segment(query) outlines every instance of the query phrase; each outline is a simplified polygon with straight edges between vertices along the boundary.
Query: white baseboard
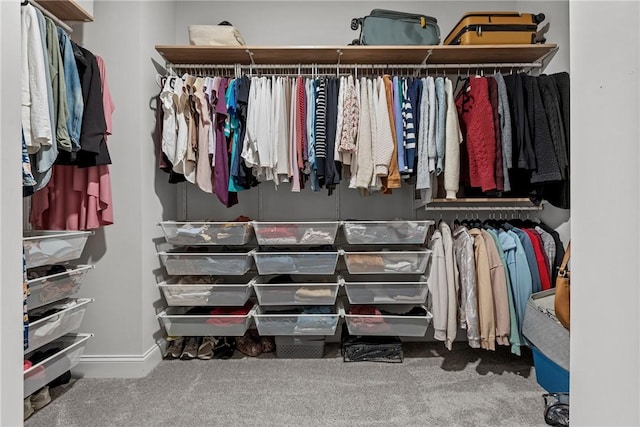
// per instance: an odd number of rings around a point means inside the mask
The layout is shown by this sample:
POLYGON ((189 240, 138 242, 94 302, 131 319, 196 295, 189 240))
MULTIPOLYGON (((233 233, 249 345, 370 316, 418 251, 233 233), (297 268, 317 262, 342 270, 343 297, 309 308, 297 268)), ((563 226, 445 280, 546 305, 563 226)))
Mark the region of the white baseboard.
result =
POLYGON ((140 378, 144 377, 159 364, 163 357, 166 342, 164 340, 150 347, 143 355, 83 355, 78 365, 71 370, 74 377, 83 378, 140 378))

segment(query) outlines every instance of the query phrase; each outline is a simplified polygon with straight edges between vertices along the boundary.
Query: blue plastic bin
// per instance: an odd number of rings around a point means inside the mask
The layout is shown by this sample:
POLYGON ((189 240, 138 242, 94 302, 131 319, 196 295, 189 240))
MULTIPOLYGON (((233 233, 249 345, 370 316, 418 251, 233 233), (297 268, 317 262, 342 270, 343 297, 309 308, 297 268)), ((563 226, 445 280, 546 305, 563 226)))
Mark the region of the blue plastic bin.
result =
POLYGON ((533 356, 537 381, 543 388, 549 392, 569 392, 569 372, 561 367, 546 356, 539 349, 532 347, 533 356))

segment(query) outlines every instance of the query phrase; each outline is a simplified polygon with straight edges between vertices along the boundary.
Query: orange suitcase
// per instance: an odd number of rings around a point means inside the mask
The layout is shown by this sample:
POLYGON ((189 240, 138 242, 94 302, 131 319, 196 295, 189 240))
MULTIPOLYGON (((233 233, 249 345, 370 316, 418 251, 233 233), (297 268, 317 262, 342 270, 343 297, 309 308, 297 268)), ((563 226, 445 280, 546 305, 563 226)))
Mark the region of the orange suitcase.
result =
POLYGON ((544 42, 544 40, 537 40, 537 26, 546 18, 543 13, 538 14, 511 12, 471 12, 464 15, 463 17, 445 39, 443 45, 477 45, 500 44, 532 44, 538 42, 544 42))

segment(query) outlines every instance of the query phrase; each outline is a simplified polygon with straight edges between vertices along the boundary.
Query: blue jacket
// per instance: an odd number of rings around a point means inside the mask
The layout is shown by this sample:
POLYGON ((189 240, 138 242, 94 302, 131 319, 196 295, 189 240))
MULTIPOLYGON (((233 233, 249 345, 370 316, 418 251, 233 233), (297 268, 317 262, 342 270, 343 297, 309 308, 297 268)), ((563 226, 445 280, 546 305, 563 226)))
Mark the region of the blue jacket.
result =
POLYGON ((512 292, 514 299, 514 304, 518 320, 518 330, 520 341, 522 344, 524 340, 521 335, 525 312, 528 300, 532 292, 532 277, 528 265, 524 249, 516 233, 509 231, 499 230, 499 237, 506 258, 507 266, 509 273, 512 292))
POLYGON ((539 292, 542 290, 539 270, 537 265, 537 261, 533 247, 533 246, 529 237, 525 232, 515 227, 509 228, 509 230, 514 232, 517 236, 521 243, 523 247, 531 275, 532 283, 532 292, 539 292))
POLYGON ((61 54, 63 62, 66 90, 66 96, 69 115, 67 121, 67 128, 72 144, 74 152, 80 150, 80 137, 84 106, 81 84, 74 55, 69 36, 64 30, 58 27, 58 34, 61 54))

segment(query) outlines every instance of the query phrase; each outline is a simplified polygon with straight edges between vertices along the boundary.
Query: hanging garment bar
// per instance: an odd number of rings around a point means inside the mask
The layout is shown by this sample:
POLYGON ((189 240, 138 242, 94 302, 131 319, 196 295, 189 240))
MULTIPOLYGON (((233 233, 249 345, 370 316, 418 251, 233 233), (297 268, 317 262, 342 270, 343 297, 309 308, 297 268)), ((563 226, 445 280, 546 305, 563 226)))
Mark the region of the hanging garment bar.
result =
POLYGON ((26 0, 21 4, 24 5, 30 4, 36 8, 40 11, 46 16, 53 20, 55 24, 62 28, 64 30, 69 33, 73 32, 73 29, 67 24, 59 18, 39 4, 33 0, 26 0))

